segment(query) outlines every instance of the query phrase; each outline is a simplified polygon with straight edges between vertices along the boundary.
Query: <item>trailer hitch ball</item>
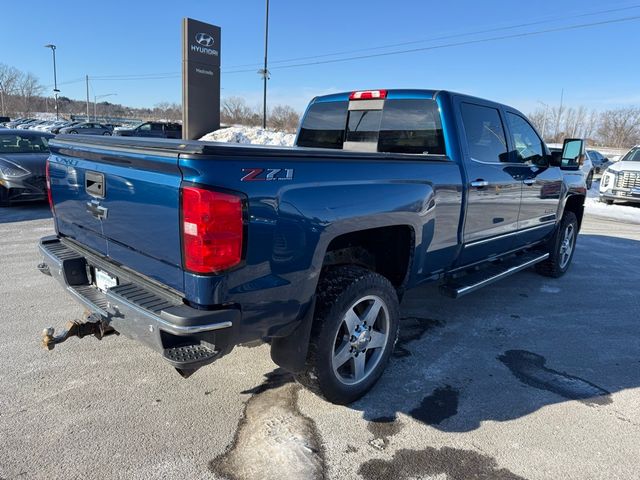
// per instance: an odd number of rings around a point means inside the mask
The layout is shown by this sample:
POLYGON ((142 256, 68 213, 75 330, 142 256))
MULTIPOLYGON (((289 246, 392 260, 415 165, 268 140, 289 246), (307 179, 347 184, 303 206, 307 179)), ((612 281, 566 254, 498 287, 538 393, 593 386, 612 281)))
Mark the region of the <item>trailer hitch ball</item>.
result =
POLYGON ((117 332, 100 318, 90 315, 86 321, 74 320, 67 321, 62 332, 55 336, 55 329, 52 327, 45 328, 42 333, 42 346, 48 350, 52 350, 56 344, 62 343, 68 339, 75 336, 81 338, 92 335, 99 339, 117 332))

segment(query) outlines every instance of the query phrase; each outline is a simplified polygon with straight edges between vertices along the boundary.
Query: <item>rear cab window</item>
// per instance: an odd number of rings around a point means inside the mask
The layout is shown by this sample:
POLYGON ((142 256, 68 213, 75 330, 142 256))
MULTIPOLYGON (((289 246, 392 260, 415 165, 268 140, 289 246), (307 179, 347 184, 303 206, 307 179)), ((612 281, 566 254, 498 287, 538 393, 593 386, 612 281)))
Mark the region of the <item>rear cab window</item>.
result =
POLYGON ((303 120, 296 144, 301 147, 342 149, 351 151, 432 155, 446 155, 446 151, 438 104, 432 99, 377 99, 319 102, 310 106, 303 120))

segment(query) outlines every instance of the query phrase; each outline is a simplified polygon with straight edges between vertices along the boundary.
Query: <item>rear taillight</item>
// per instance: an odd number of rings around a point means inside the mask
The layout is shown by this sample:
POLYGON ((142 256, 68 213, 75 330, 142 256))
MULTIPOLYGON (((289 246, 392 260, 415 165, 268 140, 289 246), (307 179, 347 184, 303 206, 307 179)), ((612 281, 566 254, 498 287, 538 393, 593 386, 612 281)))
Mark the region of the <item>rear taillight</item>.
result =
POLYGON ((182 225, 184 266, 187 270, 198 273, 216 273, 232 267, 240 263, 242 257, 243 237, 243 213, 242 200, 239 196, 193 187, 182 187, 182 225))
POLYGON ((50 169, 50 163, 48 157, 46 161, 46 166, 45 170, 46 174, 46 187, 48 200, 50 208, 53 214, 54 212, 55 214, 54 207, 54 206, 52 198, 51 188, 50 169))
POLYGON ((387 95, 387 90, 370 90, 368 91, 355 91, 350 94, 349 100, 362 100, 381 99, 385 99, 387 95))

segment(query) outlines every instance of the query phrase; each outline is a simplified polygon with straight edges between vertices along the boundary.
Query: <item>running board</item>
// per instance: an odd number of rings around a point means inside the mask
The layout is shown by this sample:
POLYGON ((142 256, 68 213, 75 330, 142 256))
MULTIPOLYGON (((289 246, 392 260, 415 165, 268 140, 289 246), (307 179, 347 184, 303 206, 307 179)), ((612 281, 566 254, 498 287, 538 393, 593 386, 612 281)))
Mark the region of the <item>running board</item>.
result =
POLYGON ((451 278, 447 282, 440 286, 440 293, 451 298, 457 298, 523 270, 545 260, 549 257, 549 253, 529 252, 503 261, 489 266, 481 270, 456 278, 451 278))

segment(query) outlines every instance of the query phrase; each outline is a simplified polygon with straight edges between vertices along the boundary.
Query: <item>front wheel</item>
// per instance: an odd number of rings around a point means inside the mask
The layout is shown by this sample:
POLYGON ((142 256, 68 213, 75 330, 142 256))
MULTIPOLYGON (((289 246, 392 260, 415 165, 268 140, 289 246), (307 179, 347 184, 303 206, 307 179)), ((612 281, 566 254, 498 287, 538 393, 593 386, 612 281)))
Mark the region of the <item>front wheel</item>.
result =
POLYGON ((109 132, 105 132, 104 131, 103 136, 110 136, 113 135, 109 132))
POLYGON ((68 133, 70 134, 77 134, 79 133, 75 130, 73 130, 68 133))
POLYGON ((316 310, 305 371, 295 376, 299 382, 335 404, 348 404, 361 397, 371 389, 383 372, 397 339, 399 322, 399 304, 395 289, 385 277, 360 267, 352 266, 342 266, 329 268, 319 282, 316 310))
POLYGON ((570 265, 574 254, 578 231, 578 225, 577 218, 573 212, 565 212, 558 228, 549 242, 549 258, 535 265, 537 272, 545 276, 557 278, 565 274, 570 265))

